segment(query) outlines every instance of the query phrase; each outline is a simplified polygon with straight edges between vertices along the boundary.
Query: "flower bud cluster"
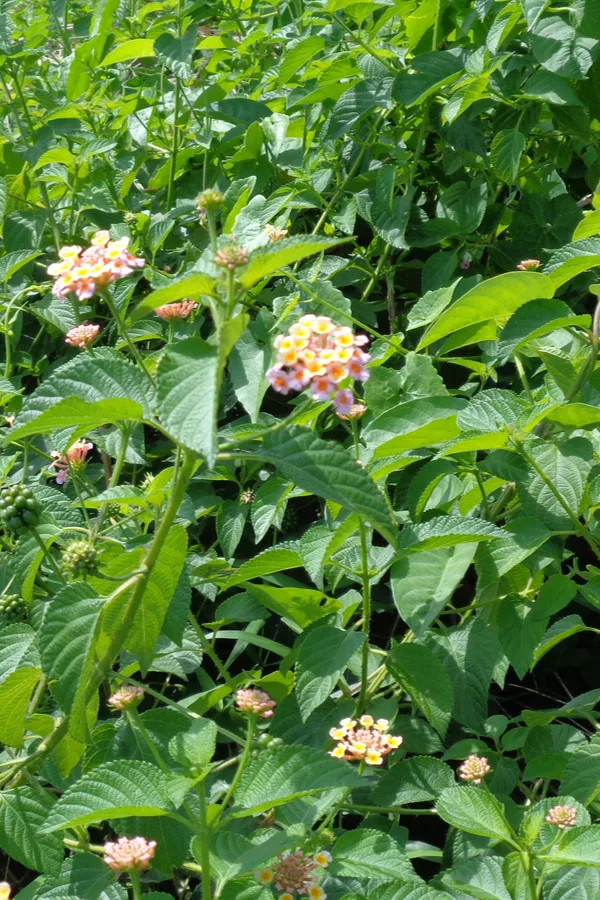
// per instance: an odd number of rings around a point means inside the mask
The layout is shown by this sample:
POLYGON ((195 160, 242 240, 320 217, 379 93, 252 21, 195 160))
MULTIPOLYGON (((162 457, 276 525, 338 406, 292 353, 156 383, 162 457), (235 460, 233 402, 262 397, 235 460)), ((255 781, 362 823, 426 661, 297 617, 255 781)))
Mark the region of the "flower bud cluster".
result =
POLYGON ((264 886, 272 884, 280 892, 278 900, 294 900, 295 895, 307 897, 311 900, 326 900, 326 894, 318 883, 322 870, 330 864, 332 857, 327 851, 320 851, 311 856, 298 849, 291 852, 286 852, 278 855, 272 866, 261 869, 255 873, 256 880, 264 886))
POLYGON ((68 331, 64 341, 70 346, 85 349, 96 340, 100 331, 100 326, 96 324, 82 324, 68 331))
POLYGON ((273 716, 273 710, 277 704, 266 692, 256 689, 241 689, 236 692, 235 700, 238 710, 242 712, 257 715, 261 718, 269 718, 273 716))
POLYGON ((467 758, 459 767, 458 770, 460 779, 471 782, 477 785, 481 783, 484 777, 492 771, 485 757, 479 757, 474 754, 470 754, 467 758))
POLYGON ((122 685, 108 698, 107 703, 115 709, 122 711, 129 709, 136 708, 144 697, 144 692, 143 688, 133 685, 122 685))
POLYGON ((69 468, 76 472, 82 470, 85 465, 88 454, 95 446, 91 443, 79 438, 67 451, 65 456, 58 451, 52 451, 53 462, 48 467, 56 469, 56 484, 63 485, 67 481, 69 473, 69 468))
POLYGON ((105 842, 104 847, 104 862, 112 869, 119 872, 124 871, 141 870, 147 868, 154 855, 157 845, 155 841, 147 841, 142 837, 135 837, 131 839, 122 836, 115 842, 105 842))
POLYGON ((170 303, 157 307, 154 311, 156 315, 165 320, 169 321, 178 320, 182 320, 188 317, 192 311, 199 307, 196 302, 189 300, 182 300, 184 301, 170 303))
POLYGON ((557 827, 562 830, 576 825, 577 819, 577 809, 567 805, 558 805, 550 809, 546 818, 546 822, 557 827))

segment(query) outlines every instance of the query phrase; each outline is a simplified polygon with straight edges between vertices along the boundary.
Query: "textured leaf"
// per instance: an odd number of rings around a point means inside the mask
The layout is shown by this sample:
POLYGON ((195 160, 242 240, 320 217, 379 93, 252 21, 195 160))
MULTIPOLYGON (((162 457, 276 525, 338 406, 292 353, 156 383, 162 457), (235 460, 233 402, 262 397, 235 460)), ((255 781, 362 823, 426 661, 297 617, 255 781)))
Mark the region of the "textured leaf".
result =
POLYGON ((219 350, 199 338, 191 338, 179 342, 164 354, 160 363, 157 377, 159 412, 163 424, 173 437, 189 448, 206 457, 209 466, 213 465, 217 450, 217 412, 219 397, 218 368, 219 350))
POLYGON ((300 645, 296 667, 296 686, 298 703, 302 719, 305 722, 313 711, 327 699, 352 657, 364 643, 365 635, 352 632, 346 632, 340 629, 328 626, 324 626, 309 633, 300 645))
POLYGON ((259 577, 288 569, 296 568, 302 565, 300 555, 293 549, 281 545, 271 548, 244 562, 226 582, 226 587, 231 587, 253 579, 259 577))
POLYGON ((171 806, 168 794, 168 779, 157 767, 149 763, 119 760, 100 765, 80 779, 63 793, 47 820, 43 833, 49 833, 79 825, 89 825, 111 818, 135 816, 166 816, 171 806))
POLYGON ((330 871, 334 875, 367 878, 378 883, 400 878, 404 880, 417 882, 418 878, 412 869, 404 851, 391 835, 367 828, 359 828, 340 837, 336 843, 336 854, 330 871))
POLYGON ((35 895, 36 899, 64 900, 70 897, 80 898, 80 900, 120 900, 127 895, 118 893, 112 870, 103 862, 101 858, 90 853, 85 852, 76 854, 65 860, 60 873, 45 879, 42 892, 35 895))
POLYGON ((472 518, 455 516, 437 516, 422 524, 404 526, 398 544, 399 550, 415 552, 443 547, 448 547, 460 544, 499 539, 505 536, 503 531, 482 520, 472 518))
POLYGON ((452 869, 443 876, 443 883, 452 888, 462 891, 467 895, 478 900, 513 900, 507 888, 503 873, 503 860, 498 857, 481 857, 469 860, 452 869))
POLYGON ((456 784, 453 770, 443 762, 432 757, 413 757, 407 760, 403 760, 396 764, 383 775, 374 793, 373 798, 375 805, 392 806, 425 801, 436 799, 443 790, 456 784))
POLYGON ((600 238, 590 237, 564 246, 552 254, 544 269, 556 289, 581 273, 600 266, 600 238))
POLYGON ((6 678, 0 686, 0 741, 10 746, 19 748, 23 746, 23 738, 25 719, 31 697, 42 673, 41 668, 19 668, 6 678))
POLYGON ((384 497, 364 470, 359 467, 346 450, 339 445, 319 438, 310 431, 300 427, 292 426, 267 436, 260 454, 264 459, 277 465, 283 476, 303 489, 320 497, 340 504, 345 508, 364 517, 389 540, 393 541, 395 529, 384 497))
POLYGON ((28 786, 0 792, 0 846, 5 853, 28 868, 43 873, 53 874, 60 871, 64 855, 64 847, 61 836, 39 834, 51 811, 54 803, 48 793, 35 790, 28 786))
POLYGON ((192 723, 187 731, 182 731, 172 739, 169 746, 171 754, 175 760, 183 764, 187 763, 194 768, 201 772, 210 762, 215 752, 217 735, 217 726, 211 719, 197 718, 192 723))
POLYGON ((281 616, 289 618, 299 626, 304 629, 316 621, 328 615, 340 607, 339 601, 331 597, 327 597, 320 591, 303 588, 279 588, 264 584, 260 585, 249 583, 245 586, 250 594, 262 603, 265 607, 281 616))
POLYGON ((570 754, 561 782, 561 792, 573 797, 585 806, 589 805, 600 793, 600 741, 595 735, 591 741, 578 747, 574 753, 570 754))
POLYGON ((525 514, 534 517, 553 530, 571 530, 575 527, 592 461, 592 445, 586 438, 576 437, 559 444, 537 442, 529 451, 533 464, 527 477, 521 476, 517 483, 525 514))
POLYGON ((528 670, 533 664, 535 650, 545 631, 546 620, 534 617, 532 608, 528 605, 520 602, 520 598, 509 596, 502 601, 498 613, 498 635, 501 646, 520 679, 524 678, 528 670))
POLYGON ((515 844, 511 831, 505 817, 503 808, 499 801, 491 794, 474 786, 454 786, 443 791, 436 804, 437 812, 445 822, 467 832, 515 844))
POLYGON ((0 684, 13 672, 22 667, 27 668, 39 666, 39 654, 37 646, 37 636, 35 631, 29 626, 25 624, 14 624, 0 630, 0 684))
POLYGON ((560 842, 545 858, 550 859, 553 863, 583 866, 591 866, 600 869, 600 825, 592 825, 590 826, 576 826, 563 833, 560 842))
POLYGON ((410 696, 413 703, 417 705, 430 723, 443 738, 449 726, 454 699, 452 684, 447 673, 429 648, 411 643, 405 643, 395 647, 388 657, 387 666, 393 677, 410 696))
POLYGON ((240 780, 235 796, 236 804, 244 809, 243 815, 253 815, 294 799, 327 790, 345 787, 358 787, 362 781, 356 770, 343 760, 336 760, 319 750, 291 747, 280 747, 262 752, 257 758, 251 759, 240 780))
POLYGON ((492 143, 491 158, 493 168, 500 179, 508 184, 512 184, 516 181, 519 170, 521 157, 526 145, 525 137, 518 129, 514 128, 497 133, 492 143))
POLYGON ((194 273, 175 280, 170 284, 148 295, 133 309, 128 318, 128 323, 132 324, 160 306, 173 302, 185 299, 199 300, 203 296, 215 296, 215 286, 213 281, 208 275, 201 273, 194 273))
POLYGON ((272 244, 254 253, 240 275, 240 282, 245 289, 252 287, 258 282, 276 272, 282 268, 343 243, 347 239, 335 239, 305 235, 297 235, 272 244))

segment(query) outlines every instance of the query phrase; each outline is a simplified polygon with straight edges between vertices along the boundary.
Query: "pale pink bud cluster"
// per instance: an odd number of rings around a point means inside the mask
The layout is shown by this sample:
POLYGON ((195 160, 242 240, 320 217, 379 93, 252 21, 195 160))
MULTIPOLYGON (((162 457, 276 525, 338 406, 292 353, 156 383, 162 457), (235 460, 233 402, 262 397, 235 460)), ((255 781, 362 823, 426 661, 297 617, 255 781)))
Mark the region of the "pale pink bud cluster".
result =
POLYGON ((459 776, 462 780, 472 782, 477 785, 481 783, 484 777, 492 771, 485 757, 479 757, 474 754, 470 754, 467 758, 458 768, 459 776))
POLYGON ((70 467, 76 472, 81 470, 85 465, 88 454, 94 447, 93 443, 79 439, 67 451, 66 456, 57 451, 52 451, 53 462, 48 467, 56 469, 56 483, 62 485, 67 481, 70 467))
POLYGON ((100 326, 95 324, 82 324, 68 331, 65 338, 65 343, 71 346, 81 349, 85 349, 97 338, 100 331, 100 326))
POLYGON ((9 900, 11 893, 11 886, 7 882, 3 881, 4 882, 0 882, 0 900, 9 900))
POLYGON ((55 296, 63 299, 70 293, 74 293, 80 302, 89 299, 109 284, 132 273, 135 269, 145 266, 144 259, 136 257, 128 251, 129 238, 124 237, 112 242, 108 231, 98 231, 92 238, 90 246, 84 250, 78 245, 64 246, 59 252, 60 261, 50 265, 47 270, 48 274, 56 279, 52 291, 55 296))
POLYGON ((392 735, 388 733, 390 722, 386 719, 379 719, 375 721, 371 715, 362 715, 358 721, 348 718, 342 719, 339 726, 331 729, 329 735, 339 743, 329 754, 333 757, 353 761, 364 760, 367 765, 375 766, 382 765, 385 756, 402 744, 402 737, 392 735))
POLYGON ((279 900, 294 900, 294 895, 306 896, 312 900, 326 900, 326 895, 318 882, 322 869, 328 867, 333 857, 326 851, 320 851, 311 856, 298 849, 297 850, 280 854, 276 859, 272 866, 260 870, 255 873, 256 880, 261 884, 266 886, 272 883, 277 890, 283 892, 279 896, 279 900))
POLYGON ((264 229, 265 233, 269 238, 273 242, 277 242, 285 238, 288 233, 288 229, 283 228, 279 228, 271 224, 267 224, 264 229))
POLYGON ((557 827, 562 830, 568 827, 575 826, 577 821, 577 809, 567 805, 558 805, 550 809, 546 818, 546 822, 557 827))
POLYGON ((238 709, 242 712, 258 715, 262 718, 269 718, 273 716, 273 710, 277 704, 266 692, 256 689, 239 689, 236 693, 236 704, 238 709))
POLYGON ((234 244, 229 244, 217 251, 214 258, 215 264, 221 267, 226 268, 231 271, 248 263, 248 255, 245 249, 234 244))
POLYGON ((522 261, 517 265, 517 269, 521 271, 531 271, 539 269, 542 265, 542 261, 535 259, 527 259, 522 261))
POLYGON ((147 868, 155 854, 157 843, 153 841, 147 841, 142 837, 137 837, 130 839, 122 837, 115 842, 105 842, 104 847, 104 862, 112 869, 116 871, 124 871, 139 870, 147 868))
POLYGON ((125 710, 137 707, 144 696, 144 690, 140 687, 132 685, 124 685, 119 688, 108 698, 107 703, 114 708, 120 710, 125 710))
POLYGON ((310 385, 314 400, 332 400, 339 416, 347 416, 356 402, 352 390, 340 388, 340 384, 350 378, 361 382, 368 380, 370 374, 365 367, 371 357, 360 348, 369 342, 365 335, 355 335, 350 327, 336 326, 329 317, 309 314, 302 317, 289 330, 288 334, 276 338, 274 347, 278 350, 276 364, 266 372, 266 376, 275 390, 285 395, 291 390, 300 391, 310 385))

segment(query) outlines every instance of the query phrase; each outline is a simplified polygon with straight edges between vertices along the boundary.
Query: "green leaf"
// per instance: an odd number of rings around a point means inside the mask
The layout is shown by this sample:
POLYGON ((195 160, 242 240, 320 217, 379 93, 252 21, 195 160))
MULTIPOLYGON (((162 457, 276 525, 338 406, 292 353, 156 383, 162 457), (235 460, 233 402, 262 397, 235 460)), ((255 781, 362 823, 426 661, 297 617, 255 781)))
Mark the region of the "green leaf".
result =
POLYGON ((220 387, 218 378, 219 364, 219 349, 194 336, 171 346, 161 359, 157 375, 157 392, 161 422, 174 438, 190 449, 206 457, 209 467, 213 466, 217 451, 217 415, 220 387))
POLYGON ((454 700, 454 693, 450 678, 444 668, 428 647, 414 643, 406 643, 395 647, 389 655, 386 664, 391 675, 410 696, 414 704, 420 708, 427 719, 440 735, 444 736, 449 726, 454 700))
POLYGON ((327 140, 335 140, 348 132, 351 128, 361 117, 381 103, 381 93, 376 91, 374 84, 364 81, 351 86, 339 99, 332 110, 327 131, 327 140))
POLYGON ((525 603, 520 602, 520 598, 510 596, 503 598, 498 611, 498 635, 501 646, 521 681, 533 664, 535 651, 544 633, 547 620, 534 617, 532 607, 525 603))
POLYGON ((594 237, 600 235, 600 210, 594 210, 585 214, 584 220, 580 221, 573 233, 573 240, 576 242, 589 237, 594 237))
POLYGON ((417 350, 421 350, 435 342, 463 328, 481 322, 493 320, 497 321, 508 317, 524 304, 532 300, 553 297, 555 285, 549 277, 540 273, 539 272, 508 272, 482 282, 470 290, 443 312, 426 333, 417 350))
POLYGON ((600 825, 593 825, 589 826, 576 826, 564 832, 559 843, 551 852, 542 858, 550 861, 555 864, 600 867, 600 825))
POLYGON ((519 308, 509 320, 502 331, 498 341, 497 354, 499 359, 505 360, 522 346, 564 327, 578 326, 589 328, 592 319, 587 315, 575 316, 569 306, 561 300, 547 300, 545 301, 532 301, 519 308))
POLYGON ((154 40, 148 39, 133 39, 125 42, 117 46, 104 58, 100 64, 101 68, 114 64, 147 57, 152 57, 156 55, 154 47, 154 40))
POLYGON ((457 417, 457 423, 463 431, 472 431, 491 432, 512 426, 528 411, 528 403, 512 391, 495 389, 489 390, 481 391, 457 417))
POLYGON ((550 279, 556 289, 581 273, 600 266, 600 238, 589 237, 583 240, 578 240, 562 247, 553 253, 545 266, 544 271, 550 279))
POLYGON ((466 235, 475 231, 480 225, 486 210, 487 196, 487 184, 478 180, 470 185, 463 181, 455 181, 441 194, 438 204, 438 216, 441 218, 445 217, 454 222, 462 234, 466 235))
POLYGON ((186 299, 197 300, 204 296, 215 296, 215 286, 213 281, 208 275, 201 273, 194 273, 177 279, 170 284, 148 295, 133 309, 128 318, 128 324, 132 324, 160 306, 173 302, 186 299))
POLYGON ((60 871, 64 855, 64 845, 60 836, 39 834, 54 805, 54 801, 47 792, 39 791, 28 786, 24 786, 0 792, 0 846, 6 854, 26 867, 35 871, 52 874, 60 871))
POLYGON ((248 506, 234 500, 225 500, 219 507, 217 514, 217 535, 224 555, 228 560, 233 556, 242 536, 248 514, 248 506))
POLYGON ((65 860, 60 873, 46 878, 43 884, 42 892, 35 895, 36 900, 68 900, 72 897, 79 900, 124 900, 125 894, 118 894, 113 871, 105 864, 101 858, 91 853, 84 852, 76 854, 65 860))
POLYGON ((412 868, 404 850, 392 836, 381 831, 368 828, 359 828, 341 835, 335 845, 335 857, 330 870, 332 875, 355 878, 365 878, 380 884, 394 879, 417 882, 418 878, 412 868))
POLYGON ((54 807, 42 832, 46 834, 80 825, 85 826, 97 823, 106 819, 136 816, 166 816, 171 807, 168 793, 168 778, 155 766, 149 763, 137 761, 118 760, 102 764, 83 776, 71 787, 64 792, 54 807))
POLYGON ((328 626, 323 626, 312 631, 301 643, 296 664, 296 691, 302 721, 306 721, 313 711, 325 702, 345 670, 351 658, 360 648, 366 639, 364 635, 328 626))
POLYGON ((402 618, 409 626, 417 637, 421 637, 443 609, 462 580, 472 561, 477 547, 477 543, 467 543, 448 547, 436 548, 405 556, 396 561, 391 568, 391 586, 395 604, 402 618))
POLYGON ((38 682, 42 673, 41 668, 20 668, 8 676, 0 686, 0 741, 10 746, 19 748, 23 746, 23 739, 25 719, 32 693, 38 682))
POLYGON ((142 602, 137 612, 124 645, 139 659, 143 674, 146 674, 153 660, 157 641, 161 632, 168 609, 183 570, 187 552, 187 534, 183 525, 174 525, 170 530, 163 544, 146 586, 142 602))
POLYGON ((589 743, 585 743, 577 747, 574 753, 570 753, 561 782, 561 792, 571 796, 586 807, 595 800, 600 793, 600 741, 595 734, 589 743))
POLYGON ((362 784, 362 779, 349 763, 332 758, 322 751, 301 747, 280 747, 264 751, 256 758, 250 760, 239 782, 235 796, 236 805, 244 809, 237 815, 250 816, 302 797, 328 790, 357 787, 362 784))
POLYGON ((595 45, 594 41, 581 37, 574 28, 558 16, 545 17, 532 29, 531 40, 531 47, 536 60, 547 70, 568 79, 578 80, 583 79, 593 63, 592 51, 595 45))
POLYGON ((239 279, 243 288, 248 289, 284 267, 344 243, 348 239, 334 239, 305 235, 298 235, 272 244, 252 254, 248 264, 241 272, 239 279))
POLYGON ((192 723, 187 731, 179 733, 170 741, 169 748, 172 757, 183 766, 187 764, 199 772, 203 771, 209 764, 215 752, 217 735, 217 726, 211 719, 197 718, 192 723))
POLYGON ((40 663, 36 632, 29 626, 25 624, 15 624, 6 627, 0 631, 0 684, 11 674, 21 667, 26 668, 37 667, 40 663))
POLYGON ((438 397, 432 396, 425 398, 406 402, 392 408, 376 418, 364 428, 363 435, 369 449, 373 449, 373 456, 377 459, 406 452, 408 450, 431 446, 450 440, 461 432, 456 422, 457 413, 465 407, 463 399, 446 396, 438 397))
POLYGON ((402 73, 395 78, 392 90, 392 97, 404 106, 410 106, 421 102, 431 95, 439 91, 456 80, 463 68, 461 61, 454 53, 449 51, 436 51, 418 54, 411 61, 411 74, 402 73))
POLYGON ((53 695, 65 713, 73 713, 69 729, 74 737, 85 742, 87 738, 87 726, 85 700, 88 676, 95 661, 95 650, 100 618, 105 603, 87 583, 70 584, 57 592, 47 608, 40 633, 40 646, 43 671, 50 684, 53 695))
POLYGON ((103 400, 91 403, 77 397, 68 397, 61 400, 26 424, 18 425, 11 430, 10 435, 11 440, 19 440, 32 434, 47 434, 62 429, 75 428, 74 436, 81 436, 95 428, 108 424, 123 421, 141 421, 143 417, 143 408, 135 401, 124 399, 103 400))
POLYGON ((514 839, 510 828, 506 820, 502 805, 491 793, 474 786, 454 786, 443 791, 436 804, 437 812, 445 822, 469 833, 504 841, 518 847, 514 839))
MULTIPOLYGON (((540 69, 531 76, 526 82, 523 90, 525 96, 544 101, 557 106, 582 106, 581 102, 574 90, 570 86, 568 80, 556 74, 540 69)), ((576 238, 587 236, 583 234, 576 238)))
POLYGON ((246 561, 237 569, 235 574, 226 581, 224 587, 228 588, 262 576, 289 569, 296 568, 302 565, 302 560, 296 550, 280 545, 269 549, 246 561))
POLYGON ((7 254, 0 258, 0 279, 4 284, 19 270, 34 259, 42 254, 33 250, 19 250, 7 254))
POLYGON ((234 347, 229 362, 229 371, 235 396, 245 409, 253 423, 257 422, 263 398, 268 388, 268 382, 264 375, 270 355, 270 349, 255 339, 250 330, 246 330, 234 347))
POLYGON ((453 770, 447 765, 439 760, 432 757, 414 757, 397 762, 391 769, 384 773, 373 794, 373 801, 375 805, 390 806, 399 806, 409 803, 421 802, 437 798, 443 790, 455 785, 455 776, 453 770))
POLYGON ((443 883, 453 889, 477 900, 513 900, 507 888, 503 874, 503 858, 486 856, 468 860, 453 868, 443 875, 443 883))
POLYGON ((559 444, 538 442, 530 448, 529 454, 535 466, 530 468, 528 476, 520 477, 517 482, 518 491, 526 515, 535 517, 549 528, 556 530, 572 530, 577 527, 576 523, 593 457, 592 446, 586 438, 576 437, 559 444))
POLYGON ((340 602, 316 590, 291 587, 281 588, 263 584, 259 585, 248 582, 245 586, 248 592, 268 609, 283 617, 290 619, 303 629, 340 608, 340 602))
POLYGON ((591 868, 561 866, 555 869, 549 868, 544 889, 547 894, 547 900, 588 900, 596 900, 600 891, 600 872, 591 868))
POLYGON ((395 529, 385 498, 365 471, 359 467, 347 451, 338 444, 321 439, 309 430, 296 426, 291 426, 266 436, 262 450, 258 451, 261 457, 277 466, 282 475, 303 489, 320 497, 334 502, 366 519, 390 541, 394 541, 395 529))
POLYGON ((418 552, 443 547, 453 546, 462 543, 466 543, 490 541, 504 537, 504 532, 489 523, 482 520, 468 517, 450 516, 437 516, 422 524, 404 526, 398 544, 398 550, 403 551, 418 552))

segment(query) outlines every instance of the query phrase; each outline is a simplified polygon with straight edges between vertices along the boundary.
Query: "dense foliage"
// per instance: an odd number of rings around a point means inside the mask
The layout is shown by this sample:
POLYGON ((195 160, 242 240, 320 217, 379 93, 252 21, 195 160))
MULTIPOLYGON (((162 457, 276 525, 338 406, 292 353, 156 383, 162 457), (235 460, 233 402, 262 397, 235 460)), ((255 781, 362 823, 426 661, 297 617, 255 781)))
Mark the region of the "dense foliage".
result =
POLYGON ((600 599, 600 240, 600 4, 594 0, 553 7, 550 0, 73 0, 7 2, 0 13, 0 325, 4 346, 0 358, 0 846, 4 860, 0 899, 297 900, 597 900, 600 890, 600 682, 597 664, 600 599))

